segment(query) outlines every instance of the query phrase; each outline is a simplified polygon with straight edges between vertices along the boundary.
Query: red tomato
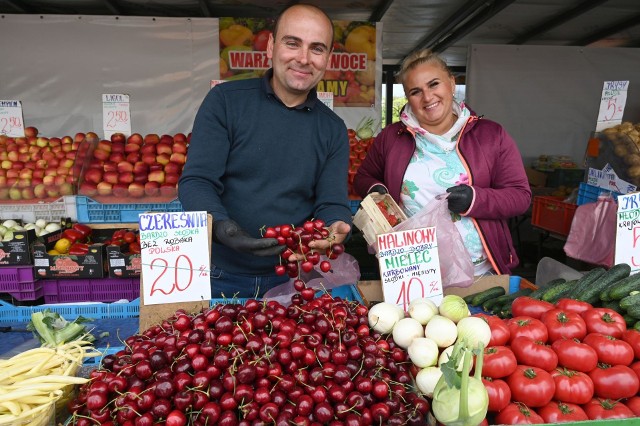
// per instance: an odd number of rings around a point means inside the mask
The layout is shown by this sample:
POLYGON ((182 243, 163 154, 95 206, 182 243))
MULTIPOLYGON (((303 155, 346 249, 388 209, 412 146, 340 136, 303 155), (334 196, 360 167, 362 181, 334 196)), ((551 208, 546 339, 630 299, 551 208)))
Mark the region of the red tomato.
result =
POLYGON ((497 412, 505 408, 510 403, 511 397, 511 391, 508 385, 504 380, 483 378, 482 381, 487 391, 489 400, 488 409, 489 412, 497 412))
POLYGON ((586 325, 580 314, 556 308, 545 313, 542 315, 541 319, 547 328, 550 342, 563 338, 573 338, 582 339, 587 335, 586 325))
POLYGON ((526 336, 519 336, 511 341, 511 348, 519 364, 540 368, 546 371, 552 371, 558 366, 558 357, 554 350, 550 347, 541 342, 537 342, 531 338, 526 336))
POLYGON ((523 365, 519 365, 514 373, 509 376, 506 380, 511 390, 513 400, 524 404, 530 407, 540 407, 549 403, 553 398, 555 391, 555 382, 549 373, 539 368, 523 365))
POLYGON ((607 419, 621 419, 634 417, 633 413, 627 406, 622 403, 606 399, 604 400, 595 398, 582 407, 590 420, 607 419))
POLYGON ((526 296, 521 296, 512 301, 512 314, 514 317, 521 316, 527 316, 539 319, 543 313, 554 308, 554 305, 548 302, 536 299, 526 296))
POLYGON ((631 368, 636 374, 639 378, 640 380, 640 361, 636 361, 630 366, 631 368))
POLYGON ((541 416, 531 409, 521 404, 516 403, 512 403, 497 414, 494 423, 499 424, 511 425, 522 424, 544 424, 545 422, 541 416))
POLYGON ((598 360, 598 356, 595 350, 590 346, 573 339, 561 339, 552 343, 552 347, 558 356, 558 364, 561 366, 569 369, 587 373, 596 368, 598 360))
POLYGON ((640 396, 636 396, 629 398, 625 401, 625 405, 633 412, 635 416, 640 417, 640 396))
POLYGON ((488 420, 485 417, 481 423, 476 426, 489 426, 488 420))
POLYGON ((581 301, 576 300, 568 298, 562 298, 556 302, 556 307, 563 310, 580 314, 585 311, 593 308, 593 306, 587 302, 581 301))
POLYGON ((510 341, 519 336, 526 336, 532 338, 533 340, 545 343, 548 339, 548 332, 546 327, 541 320, 527 316, 516 316, 506 321, 510 331, 510 341))
POLYGON ((640 331, 633 329, 629 329, 624 332, 621 339, 630 344, 634 351, 635 358, 640 360, 640 331))
POLYGON ((616 338, 621 338, 624 331, 627 329, 625 319, 617 312, 608 308, 594 308, 581 313, 587 327, 587 333, 592 333, 594 332, 615 337, 616 338))
POLYGON ((494 379, 505 377, 511 374, 515 371, 517 365, 517 361, 515 356, 511 349, 505 346, 494 346, 485 348, 482 369, 482 376, 494 379))
POLYGON ((634 371, 629 367, 622 365, 618 365, 610 366, 606 364, 599 364, 597 368, 588 373, 594 384, 594 394, 596 397, 614 399, 629 398, 636 395, 640 387, 640 381, 634 371))
POLYGON ((488 324, 490 328, 491 332, 491 338, 487 346, 504 346, 509 342, 510 338, 510 333, 509 328, 506 322, 502 319, 494 315, 480 314, 473 315, 483 318, 488 324))
POLYGON ((582 342, 590 346, 596 351, 599 362, 612 365, 629 365, 633 362, 634 356, 633 349, 629 343, 611 336, 598 333, 589 333, 582 342))
POLYGON ((589 375, 583 372, 559 368, 550 373, 555 383, 555 388, 554 399, 562 402, 576 404, 584 404, 588 402, 593 398, 594 392, 594 385, 589 375))
POLYGON ((589 420, 588 416, 580 406, 575 404, 555 401, 552 401, 543 407, 538 408, 538 413, 546 423, 551 423, 572 422, 589 420))

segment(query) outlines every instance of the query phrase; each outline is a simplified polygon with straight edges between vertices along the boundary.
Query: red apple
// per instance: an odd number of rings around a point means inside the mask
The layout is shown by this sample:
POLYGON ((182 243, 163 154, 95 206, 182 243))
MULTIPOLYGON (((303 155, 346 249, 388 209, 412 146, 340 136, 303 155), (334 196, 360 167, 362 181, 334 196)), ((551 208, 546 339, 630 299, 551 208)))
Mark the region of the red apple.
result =
POLYGON ((19 178, 20 176, 20 170, 12 168, 11 169, 7 169, 5 173, 7 178, 19 178))
POLYGON ((163 134, 160 138, 159 142, 171 145, 173 142, 174 141, 173 136, 167 134, 163 134))
POLYGON ((21 192, 22 199, 27 200, 33 199, 35 197, 33 188, 29 186, 30 187, 24 187, 21 192))
POLYGON ((125 156, 123 152, 112 152, 110 156, 109 157, 109 161, 114 161, 112 162, 118 163, 124 160, 125 158, 125 156))
POLYGON ((144 175, 148 174, 149 170, 149 165, 141 161, 139 161, 134 163, 133 168, 133 172, 137 174, 144 174, 144 175))
POLYGON ((154 170, 156 171, 151 171, 148 176, 148 181, 153 181, 157 182, 161 184, 165 182, 165 172, 161 170, 154 170))
POLYGON ((105 172, 110 171, 117 171, 117 163, 109 161, 105 161, 103 164, 103 169, 105 172))
POLYGON ((90 168, 85 172, 84 179, 87 182, 92 183, 95 185, 102 181, 103 175, 103 171, 100 169, 94 168, 90 168))
POLYGON ((39 132, 37 128, 33 126, 29 126, 25 128, 24 131, 26 137, 37 137, 37 136, 39 132))
POLYGON ((111 195, 112 193, 112 186, 114 186, 110 183, 105 181, 102 181, 97 184, 97 194, 100 195, 111 195))
POLYGON ((144 140, 141 134, 137 133, 134 133, 128 137, 127 140, 127 144, 133 143, 132 144, 142 145, 144 140))
POLYGON ((54 179, 54 185, 58 187, 62 185, 62 184, 66 182, 66 177, 68 176, 60 175, 56 175, 54 179))
MULTIPOLYGON (((55 185, 55 181, 56 175, 51 173, 49 173, 43 177, 43 183, 48 186, 52 186, 55 185)), ((55 173, 55 171, 52 172, 55 173)))
POLYGON ((75 141, 73 142, 82 142, 84 141, 86 137, 85 133, 84 133, 78 132, 80 133, 76 133, 73 140, 75 141))
POLYGON ((156 134, 146 134, 144 138, 144 144, 155 144, 159 143, 160 139, 158 135, 156 134))
POLYGON ((50 197, 59 197, 60 195, 59 188, 58 190, 58 185, 47 185, 46 188, 47 196, 50 197))
POLYGON ((149 181, 151 182, 147 182, 144 184, 145 194, 148 196, 157 196, 159 193, 160 184, 159 183, 154 181, 149 181))
POLYGON ((148 181, 148 174, 146 173, 142 174, 134 173, 134 182, 144 184, 148 181))
POLYGON ((117 183, 113 185, 112 190, 113 195, 117 197, 125 197, 129 196, 129 184, 127 183, 117 183))
POLYGON ((113 184, 118 183, 118 177, 119 175, 117 171, 113 171, 109 170, 111 171, 105 171, 103 174, 103 181, 113 184))
POLYGON ((117 152, 124 152, 125 144, 125 142, 112 142, 111 149, 111 151, 112 153, 117 152))
POLYGON ((157 171, 163 171, 164 169, 164 165, 160 163, 156 162, 153 163, 149 165, 149 170, 150 172, 157 171))
POLYGON ((165 181, 168 185, 169 184, 177 185, 178 182, 180 177, 178 174, 174 173, 165 173, 165 181))
POLYGON ((61 139, 57 137, 53 137, 49 138, 49 146, 54 147, 62 146, 61 145, 61 139))
POLYGON ((147 154, 142 155, 142 162, 148 165, 150 165, 154 163, 156 163, 156 155, 154 154, 149 153, 147 154))
POLYGON ((72 183, 66 181, 60 185, 59 188, 60 195, 73 195, 74 192, 72 183))
POLYGON ((90 141, 99 141, 100 139, 98 135, 94 132, 87 132, 85 136, 85 140, 90 141))
POLYGON ((139 161, 141 157, 139 153, 137 152, 132 152, 128 154, 127 154, 125 160, 133 164, 139 161))
POLYGON ((62 166, 58 166, 56 170, 57 174, 57 175, 61 175, 65 176, 69 174, 70 173, 70 169, 67 167, 62 166))
POLYGON ((118 182, 128 184, 134 182, 134 176, 132 172, 123 172, 118 174, 118 182))
POLYGON ((63 145, 69 144, 70 146, 73 141, 73 139, 71 136, 67 135, 61 138, 61 141, 63 145))
POLYGON ((22 161, 14 161, 12 165, 12 168, 15 169, 20 170, 24 168, 24 162, 22 161))
POLYGON ((25 178, 31 179, 33 176, 33 171, 32 169, 24 168, 19 170, 19 178, 22 179, 27 179, 25 178))
POLYGON ((47 197, 46 186, 42 183, 35 185, 33 191, 36 198, 42 199, 47 197))
POLYGON ((99 148, 96 148, 93 153, 93 157, 99 160, 103 160, 104 161, 108 159, 110 155, 110 152, 99 148))
POLYGON ((161 142, 156 145, 155 144, 157 154, 164 154, 171 155, 172 151, 172 145, 167 143, 161 142))
POLYGON ((129 153, 136 152, 136 153, 140 151, 141 145, 136 144, 132 143, 127 143, 124 147, 124 149, 125 153, 129 153))
POLYGON ((10 189, 8 187, 6 188, 0 188, 0 199, 6 200, 4 199, 9 199, 9 193, 10 189))
POLYGON ((186 142, 176 142, 172 145, 172 149, 173 153, 177 153, 186 154, 188 149, 187 146, 186 142))
POLYGON ((7 156, 8 160, 12 161, 18 161, 19 155, 18 150, 8 151, 7 156))
POLYGON ((133 164, 127 161, 122 161, 117 164, 117 171, 120 173, 129 172, 133 172, 134 167, 133 164))
POLYGON ((41 179, 44 177, 46 170, 44 169, 35 169, 33 173, 33 177, 34 179, 38 178, 41 179))
POLYGON ((184 165, 171 161, 164 166, 164 171, 167 173, 171 173, 180 175, 182 171, 184 165))
POLYGON ((156 155, 157 153, 157 149, 156 145, 152 144, 144 144, 140 149, 140 153, 144 155, 145 154, 152 154, 156 155))
POLYGON ((101 149, 109 153, 111 153, 112 149, 112 146, 110 141, 102 139, 102 140, 99 141, 96 148, 99 149, 101 149))
POLYGON ((120 142, 122 143, 126 142, 126 136, 122 133, 115 133, 111 135, 110 139, 112 143, 120 142))
POLYGON ((168 154, 158 154, 156 157, 156 162, 162 164, 163 166, 169 163, 170 159, 170 155, 168 154))
POLYGON ((177 133, 173 136, 174 142, 174 144, 178 142, 184 142, 186 145, 187 140, 187 136, 183 133, 177 133))
POLYGON ((143 184, 138 183, 134 182, 134 183, 129 184, 128 190, 131 197, 138 198, 144 197, 145 193, 145 188, 143 184))
POLYGON ((161 184, 160 189, 160 195, 164 197, 175 197, 177 194, 177 190, 175 186, 171 184, 168 184, 164 183, 166 184, 161 184))
POLYGON ((9 190, 9 199, 14 200, 21 200, 22 198, 22 193, 20 188, 15 187, 11 187, 9 190))
POLYGON ((93 196, 97 194, 97 188, 95 183, 84 181, 86 182, 84 182, 80 184, 79 193, 83 194, 87 196, 93 196))

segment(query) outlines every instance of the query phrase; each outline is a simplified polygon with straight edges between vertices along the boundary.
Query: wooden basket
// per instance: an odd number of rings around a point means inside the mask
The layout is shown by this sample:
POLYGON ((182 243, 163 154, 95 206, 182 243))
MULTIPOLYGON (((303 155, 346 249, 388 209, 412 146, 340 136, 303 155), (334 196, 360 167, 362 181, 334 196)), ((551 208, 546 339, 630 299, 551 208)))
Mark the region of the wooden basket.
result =
POLYGON ((364 198, 361 203, 359 209, 355 215, 352 223, 361 230, 365 239, 369 245, 375 244, 377 235, 384 233, 390 232, 394 229, 381 210, 377 203, 383 201, 387 208, 388 212, 392 214, 398 219, 398 223, 408 218, 389 194, 382 195, 378 193, 371 193, 364 198))

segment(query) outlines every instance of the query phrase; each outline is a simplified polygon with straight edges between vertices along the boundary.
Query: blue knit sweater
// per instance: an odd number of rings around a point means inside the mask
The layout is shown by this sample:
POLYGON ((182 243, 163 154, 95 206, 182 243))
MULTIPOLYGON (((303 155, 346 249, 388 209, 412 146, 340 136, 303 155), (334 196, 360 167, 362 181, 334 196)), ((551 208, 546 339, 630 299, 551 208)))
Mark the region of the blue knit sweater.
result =
MULTIPOLYGON (((209 91, 196 115, 186 163, 179 184, 179 198, 185 211, 208 211, 215 220, 232 218, 253 237, 260 237, 260 227, 287 224, 301 225, 308 218, 321 218, 328 224, 341 220, 351 224, 351 215, 347 193, 347 174, 349 158, 349 146, 345 123, 311 92, 306 102, 295 108, 286 107, 276 96, 268 81, 272 74, 270 69, 263 78, 224 82, 209 91)), ((279 257, 259 257, 234 251, 225 246, 213 243, 211 256, 212 264, 231 273, 254 275, 273 275, 279 257)))

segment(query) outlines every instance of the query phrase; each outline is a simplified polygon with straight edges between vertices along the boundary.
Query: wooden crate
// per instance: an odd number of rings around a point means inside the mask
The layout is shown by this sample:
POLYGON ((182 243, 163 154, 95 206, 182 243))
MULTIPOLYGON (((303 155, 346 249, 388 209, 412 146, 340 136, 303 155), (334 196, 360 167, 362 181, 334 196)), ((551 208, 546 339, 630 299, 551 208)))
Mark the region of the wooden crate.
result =
POLYGON ((359 209, 355 215, 353 221, 354 225, 361 230, 365 239, 369 245, 373 244, 376 240, 377 235, 393 231, 392 226, 386 218, 377 203, 381 201, 386 205, 388 211, 392 214, 401 222, 408 218, 389 194, 382 195, 378 193, 371 193, 364 198, 361 203, 359 209))

